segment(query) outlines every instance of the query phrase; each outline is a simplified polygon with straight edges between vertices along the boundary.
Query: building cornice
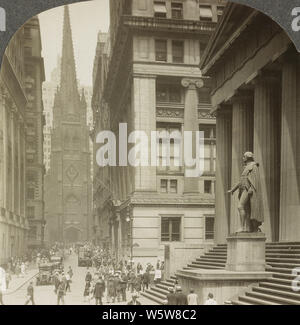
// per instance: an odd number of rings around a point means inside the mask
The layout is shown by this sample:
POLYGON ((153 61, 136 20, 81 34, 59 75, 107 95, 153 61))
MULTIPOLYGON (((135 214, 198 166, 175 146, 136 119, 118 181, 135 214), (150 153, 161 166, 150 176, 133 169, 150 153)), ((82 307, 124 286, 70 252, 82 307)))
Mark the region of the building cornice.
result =
POLYGON ((172 19, 152 17, 135 16, 131 16, 123 15, 123 24, 133 30, 139 31, 143 30, 150 31, 156 31, 163 32, 161 31, 181 33, 187 33, 195 35, 196 34, 210 34, 214 31, 216 24, 215 22, 204 22, 192 20, 176 19, 172 19))
POLYGON ((22 85, 20 80, 18 79, 10 62, 5 53, 4 55, 2 65, 2 79, 5 84, 11 97, 13 97, 18 107, 23 109, 25 114, 25 108, 28 102, 25 91, 22 85))

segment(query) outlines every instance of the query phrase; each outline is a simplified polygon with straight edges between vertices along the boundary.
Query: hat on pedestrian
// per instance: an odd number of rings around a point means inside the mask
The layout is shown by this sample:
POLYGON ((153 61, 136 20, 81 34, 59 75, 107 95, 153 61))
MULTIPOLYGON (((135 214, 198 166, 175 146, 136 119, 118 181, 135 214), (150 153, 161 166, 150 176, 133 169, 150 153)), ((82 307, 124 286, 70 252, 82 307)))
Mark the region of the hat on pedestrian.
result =
POLYGON ((176 289, 178 291, 182 291, 182 290, 181 286, 177 286, 176 289))

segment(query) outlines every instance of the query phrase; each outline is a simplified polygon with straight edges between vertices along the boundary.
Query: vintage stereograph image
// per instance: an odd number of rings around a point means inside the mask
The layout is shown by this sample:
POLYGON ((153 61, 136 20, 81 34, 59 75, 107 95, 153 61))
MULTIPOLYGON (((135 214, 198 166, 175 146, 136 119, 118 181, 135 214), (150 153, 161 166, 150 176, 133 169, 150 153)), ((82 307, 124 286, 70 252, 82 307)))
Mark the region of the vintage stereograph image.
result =
MULTIPOLYGON (((0 305, 146 305, 150 306, 217 305, 300 305, 300 55, 284 29, 266 14, 248 6, 223 0, 90 0, 56 7, 40 13, 25 22, 12 37, 2 59, 0 75, 0 305)), ((292 28, 300 28, 300 8, 294 8, 292 28)))

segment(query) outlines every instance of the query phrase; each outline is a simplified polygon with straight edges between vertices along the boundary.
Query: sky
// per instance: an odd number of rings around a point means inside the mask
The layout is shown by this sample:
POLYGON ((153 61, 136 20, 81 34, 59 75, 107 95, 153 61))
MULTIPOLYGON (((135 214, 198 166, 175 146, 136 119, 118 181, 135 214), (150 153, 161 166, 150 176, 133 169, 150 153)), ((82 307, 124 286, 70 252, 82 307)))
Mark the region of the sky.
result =
MULTIPOLYGON (((69 5, 72 32, 75 58, 76 64, 77 79, 79 79, 81 85, 92 86, 92 72, 97 40, 98 31, 107 32, 109 27, 109 0, 93 0, 85 2, 73 4, 69 5)), ((63 11, 63 7, 58 7, 44 12, 39 15, 43 50, 42 51, 45 65, 46 81, 50 81, 52 71, 57 65, 57 59, 62 50, 63 11)))

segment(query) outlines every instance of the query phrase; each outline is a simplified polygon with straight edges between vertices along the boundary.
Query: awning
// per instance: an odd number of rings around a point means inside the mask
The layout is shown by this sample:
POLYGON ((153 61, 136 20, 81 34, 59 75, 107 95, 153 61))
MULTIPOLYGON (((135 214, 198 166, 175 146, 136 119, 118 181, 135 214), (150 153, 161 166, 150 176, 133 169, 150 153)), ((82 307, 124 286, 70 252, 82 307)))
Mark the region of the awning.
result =
POLYGON ((157 13, 167 13, 166 4, 163 2, 159 3, 155 3, 154 6, 154 12, 157 13))
POLYGON ((200 6, 200 17, 207 18, 211 18, 213 17, 212 12, 212 11, 211 7, 205 6, 200 6))

